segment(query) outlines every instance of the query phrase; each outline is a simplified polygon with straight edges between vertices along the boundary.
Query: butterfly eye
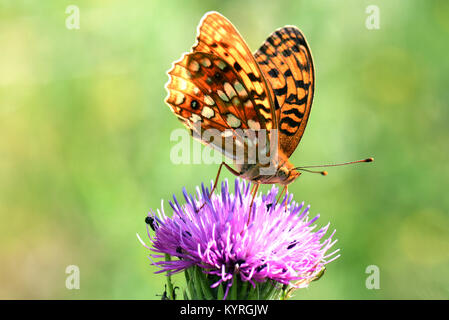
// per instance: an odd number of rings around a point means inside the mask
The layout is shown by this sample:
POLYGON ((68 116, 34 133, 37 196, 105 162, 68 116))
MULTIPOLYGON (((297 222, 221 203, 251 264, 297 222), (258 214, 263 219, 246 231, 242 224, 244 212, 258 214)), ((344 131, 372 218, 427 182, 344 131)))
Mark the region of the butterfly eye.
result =
POLYGON ((288 169, 284 167, 280 167, 282 168, 279 168, 278 172, 278 176, 282 179, 286 179, 288 177, 289 173, 288 169))

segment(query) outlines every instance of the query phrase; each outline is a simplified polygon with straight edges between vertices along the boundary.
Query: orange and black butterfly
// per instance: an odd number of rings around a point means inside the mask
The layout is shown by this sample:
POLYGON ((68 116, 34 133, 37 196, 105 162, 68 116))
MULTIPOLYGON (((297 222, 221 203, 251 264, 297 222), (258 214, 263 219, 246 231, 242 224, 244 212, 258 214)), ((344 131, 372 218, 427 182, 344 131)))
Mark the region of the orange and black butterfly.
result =
POLYGON ((202 19, 198 28, 197 41, 190 52, 183 55, 168 72, 170 79, 166 86, 169 93, 166 101, 172 111, 190 130, 193 137, 198 139, 203 143, 219 150, 234 160, 235 170, 223 161, 220 166, 213 189, 215 188, 222 166, 226 166, 233 174, 253 182, 256 194, 259 184, 271 184, 278 183, 286 187, 298 178, 301 170, 308 171, 305 167, 295 167, 290 163, 289 158, 296 148, 302 137, 309 118, 314 94, 315 78, 313 61, 310 49, 302 32, 296 26, 286 26, 273 32, 253 55, 247 45, 231 22, 217 12, 208 12, 202 19), (248 158, 249 150, 255 145, 271 156, 269 162, 253 161, 240 161, 248 158), (244 134, 245 130, 250 130, 264 132, 266 145, 261 146, 259 140, 249 138, 244 134), (262 174, 263 168, 274 167, 270 174, 262 174), (203 135, 209 129, 215 129, 216 134, 203 135), (232 147, 231 151, 224 147, 230 139, 232 147), (265 150, 275 144, 276 149, 265 150))

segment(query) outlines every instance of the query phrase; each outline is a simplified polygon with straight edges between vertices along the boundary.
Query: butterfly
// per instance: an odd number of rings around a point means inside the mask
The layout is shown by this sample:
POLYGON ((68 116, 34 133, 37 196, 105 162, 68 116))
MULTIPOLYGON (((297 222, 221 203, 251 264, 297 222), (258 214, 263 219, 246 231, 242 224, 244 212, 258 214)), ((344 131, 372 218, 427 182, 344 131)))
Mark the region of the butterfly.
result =
MULTIPOLYGON (((313 100, 315 83, 314 65, 310 49, 302 32, 296 26, 286 26, 273 32, 253 55, 248 46, 231 22, 218 12, 207 12, 202 19, 198 27, 197 40, 190 52, 184 54, 168 71, 169 81, 166 85, 168 95, 165 101, 173 112, 190 131, 193 137, 205 144, 219 150, 226 156, 234 160, 235 169, 223 161, 219 168, 212 191, 215 189, 222 167, 225 166, 231 173, 254 183, 252 192, 254 197, 260 184, 279 184, 284 186, 282 193, 287 190, 287 186, 298 178, 302 171, 311 171, 303 167, 295 167, 289 160, 302 138, 309 118, 313 100), (249 155, 254 148, 261 149, 270 156, 268 161, 263 162, 259 153, 248 162, 249 155), (252 136, 248 136, 247 131, 254 132, 252 136)), ((325 171, 313 171, 326 175, 325 171)))

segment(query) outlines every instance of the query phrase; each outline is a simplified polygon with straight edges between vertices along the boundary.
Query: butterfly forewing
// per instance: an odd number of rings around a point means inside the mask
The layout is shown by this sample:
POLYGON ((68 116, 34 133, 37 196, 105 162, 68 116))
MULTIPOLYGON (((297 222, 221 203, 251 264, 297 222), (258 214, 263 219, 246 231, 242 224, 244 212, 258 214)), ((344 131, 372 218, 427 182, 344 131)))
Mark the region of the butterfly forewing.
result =
POLYGON ((193 51, 197 51, 211 53, 224 59, 239 75, 250 96, 254 99, 255 109, 261 121, 265 123, 265 128, 269 130, 276 128, 277 124, 274 110, 272 109, 273 101, 268 86, 254 57, 245 42, 230 21, 217 12, 212 12, 205 15, 200 24, 198 30, 197 43, 193 46, 193 51))
POLYGON ((300 30, 293 26, 289 26, 280 29, 272 33, 269 37, 255 54, 256 59, 265 77, 270 84, 274 96, 279 107, 277 111, 279 134, 279 147, 288 158, 294 152, 304 132, 310 112, 312 104, 314 89, 314 71, 313 62, 310 50, 304 37, 300 30))

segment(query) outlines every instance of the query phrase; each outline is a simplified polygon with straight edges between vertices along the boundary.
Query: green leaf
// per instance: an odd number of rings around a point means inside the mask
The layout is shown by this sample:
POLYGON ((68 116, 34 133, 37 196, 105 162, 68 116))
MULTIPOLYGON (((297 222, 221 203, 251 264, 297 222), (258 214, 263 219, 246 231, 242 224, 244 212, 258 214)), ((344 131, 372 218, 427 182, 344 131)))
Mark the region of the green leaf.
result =
POLYGON ((259 290, 259 284, 257 281, 255 284, 255 288, 251 286, 250 290, 248 291, 247 300, 258 300, 259 290))
POLYGON ((213 296, 208 283, 207 278, 207 274, 204 274, 199 267, 196 267, 196 281, 200 284, 203 295, 206 300, 212 300, 213 298, 213 296))
POLYGON ((194 282, 194 268, 196 267, 191 267, 186 270, 185 269, 186 281, 188 280, 188 287, 191 299, 194 300, 199 299, 197 294, 194 282))
POLYGON ((187 291, 185 288, 183 291, 183 296, 184 300, 190 300, 188 296, 187 291))
POLYGON ((249 281, 242 281, 242 284, 239 291, 238 295, 238 299, 241 300, 245 300, 247 298, 248 294, 248 287, 249 281))
POLYGON ((263 300, 269 300, 273 299, 273 294, 276 290, 276 283, 270 280, 267 280, 264 284, 264 286, 262 290, 260 299, 263 300))
POLYGON ((227 300, 237 300, 237 293, 238 281, 236 275, 234 275, 233 282, 228 294, 227 300))
POLYGON ((217 300, 223 300, 224 296, 223 282, 222 284, 221 282, 219 286, 218 285, 217 300))

